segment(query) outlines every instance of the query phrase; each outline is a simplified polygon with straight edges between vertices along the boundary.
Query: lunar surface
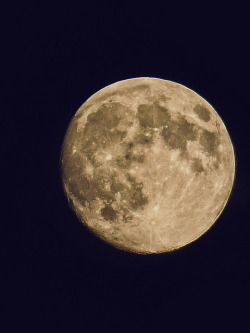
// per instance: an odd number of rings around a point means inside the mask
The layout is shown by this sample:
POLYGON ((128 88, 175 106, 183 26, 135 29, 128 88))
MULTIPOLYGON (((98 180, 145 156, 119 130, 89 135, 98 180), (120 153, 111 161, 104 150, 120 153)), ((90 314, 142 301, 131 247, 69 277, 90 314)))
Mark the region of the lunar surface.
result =
POLYGON ((225 206, 231 192, 235 171, 235 161, 233 147, 224 123, 211 105, 195 92, 182 85, 169 81, 153 78, 136 78, 118 82, 104 88, 93 95, 79 108, 68 127, 62 147, 61 164, 63 186, 70 205, 80 220, 96 235, 116 248, 141 254, 158 253, 170 251, 181 247, 195 240, 210 228, 220 215, 225 206))

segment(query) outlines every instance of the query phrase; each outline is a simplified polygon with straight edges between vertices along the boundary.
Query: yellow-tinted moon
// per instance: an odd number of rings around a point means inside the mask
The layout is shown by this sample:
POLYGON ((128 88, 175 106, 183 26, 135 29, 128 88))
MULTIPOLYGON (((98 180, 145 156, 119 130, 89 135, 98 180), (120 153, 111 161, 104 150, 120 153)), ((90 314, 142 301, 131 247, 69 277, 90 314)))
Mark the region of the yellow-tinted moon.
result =
POLYGON ((233 147, 224 123, 211 105, 196 93, 182 85, 173 82, 155 78, 136 78, 118 82, 108 86, 94 94, 80 107, 68 127, 62 148, 61 161, 63 185, 70 204, 80 220, 99 237, 116 247, 124 250, 143 254, 164 252, 179 248, 195 240, 211 227, 224 208, 232 189, 235 171, 235 161, 233 147))

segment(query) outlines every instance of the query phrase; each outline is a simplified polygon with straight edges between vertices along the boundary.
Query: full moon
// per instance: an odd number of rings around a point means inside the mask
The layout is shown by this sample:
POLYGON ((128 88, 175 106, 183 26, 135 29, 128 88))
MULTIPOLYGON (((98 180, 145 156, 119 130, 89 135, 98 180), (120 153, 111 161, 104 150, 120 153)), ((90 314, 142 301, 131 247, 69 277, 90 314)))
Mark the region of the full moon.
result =
POLYGON ((69 204, 81 222, 100 238, 115 247, 123 250, 140 254, 160 253, 174 250, 184 246, 197 239, 211 227, 224 209, 232 189, 235 172, 235 160, 233 147, 227 129, 218 114, 208 102, 192 90, 178 83, 156 78, 141 77, 119 81, 102 89, 90 97, 78 110, 69 124, 62 147, 61 158, 62 181, 69 204))

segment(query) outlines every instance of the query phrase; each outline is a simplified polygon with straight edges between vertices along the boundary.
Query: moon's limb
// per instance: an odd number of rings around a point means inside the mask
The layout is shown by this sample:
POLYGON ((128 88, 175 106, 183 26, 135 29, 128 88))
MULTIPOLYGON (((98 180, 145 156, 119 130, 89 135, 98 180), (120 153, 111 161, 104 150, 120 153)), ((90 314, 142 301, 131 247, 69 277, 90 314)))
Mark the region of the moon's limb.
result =
POLYGON ((66 194, 79 219, 97 235, 114 246, 125 250, 140 253, 157 253, 173 250, 193 241, 211 227, 223 209, 231 192, 235 170, 235 164, 233 147, 224 124, 211 105, 193 91, 177 83, 153 78, 138 78, 118 82, 101 90, 89 98, 79 109, 69 125, 62 148, 62 176, 66 194))

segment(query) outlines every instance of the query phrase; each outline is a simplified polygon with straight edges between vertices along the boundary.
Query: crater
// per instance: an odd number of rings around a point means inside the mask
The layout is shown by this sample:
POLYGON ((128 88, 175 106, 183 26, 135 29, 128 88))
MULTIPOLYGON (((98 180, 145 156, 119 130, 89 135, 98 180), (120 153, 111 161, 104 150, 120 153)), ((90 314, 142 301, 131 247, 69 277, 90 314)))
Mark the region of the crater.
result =
POLYGON ((207 122, 211 119, 210 114, 210 113, 203 105, 199 104, 198 104, 196 105, 195 105, 194 109, 193 109, 197 116, 202 120, 206 122, 207 122))

